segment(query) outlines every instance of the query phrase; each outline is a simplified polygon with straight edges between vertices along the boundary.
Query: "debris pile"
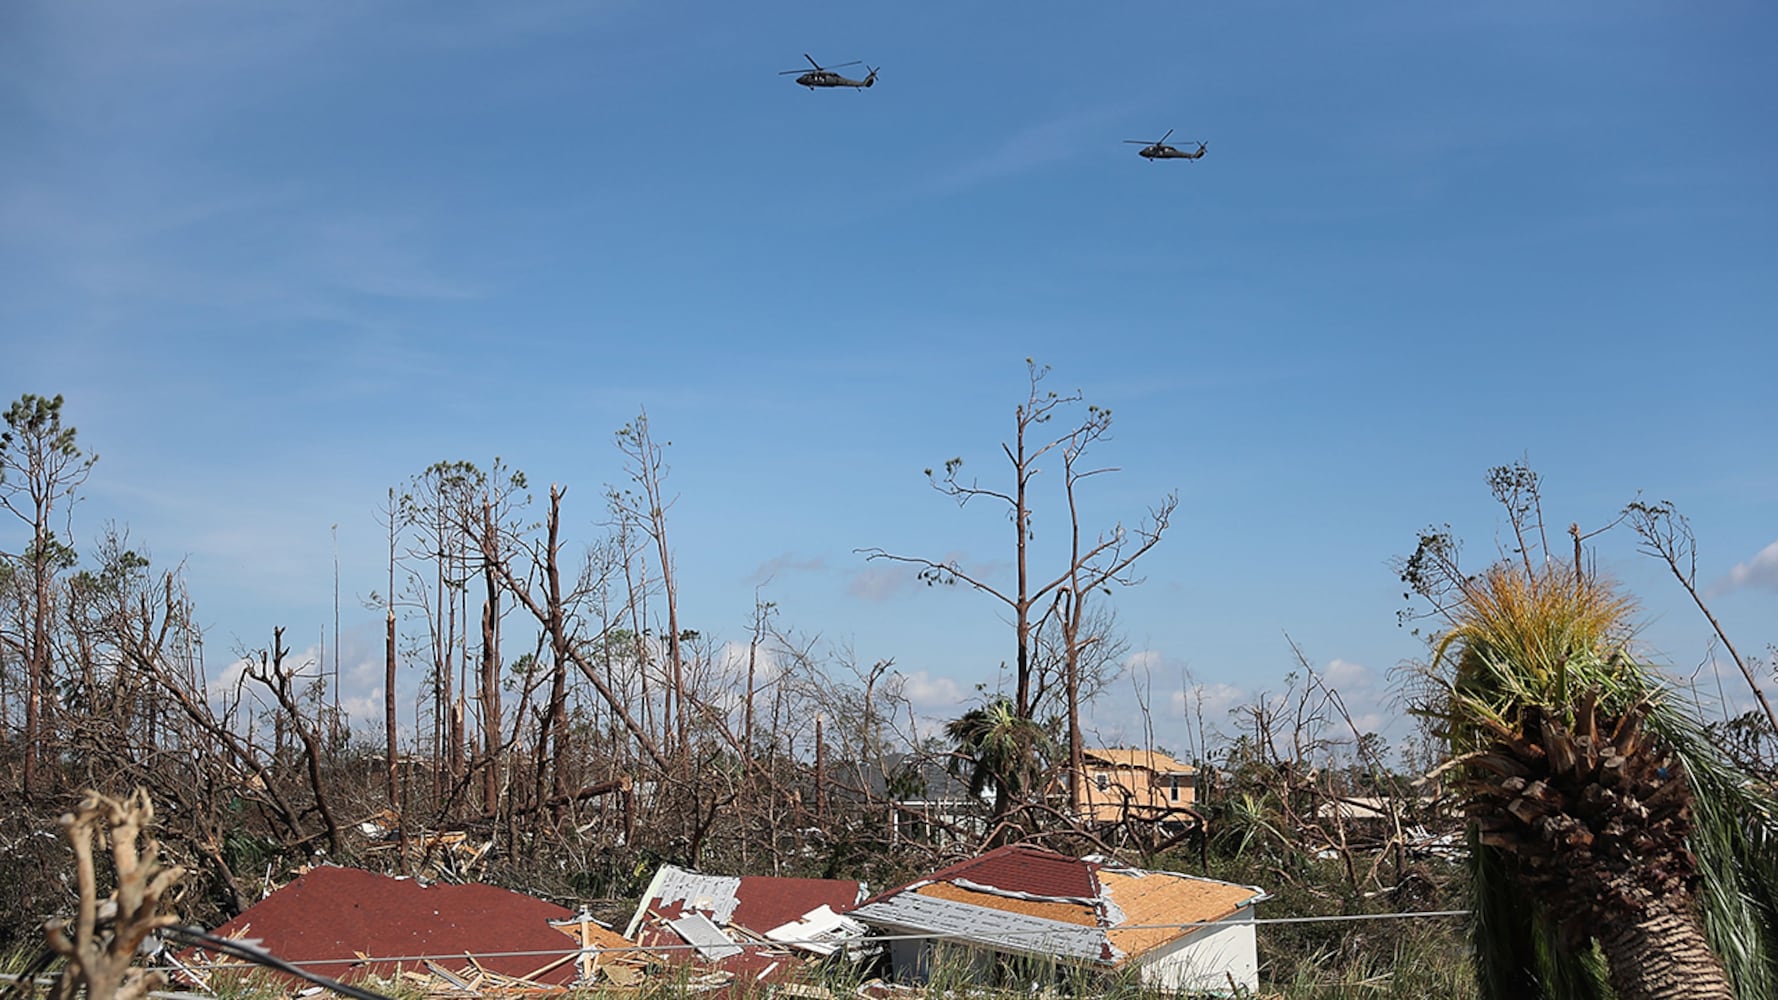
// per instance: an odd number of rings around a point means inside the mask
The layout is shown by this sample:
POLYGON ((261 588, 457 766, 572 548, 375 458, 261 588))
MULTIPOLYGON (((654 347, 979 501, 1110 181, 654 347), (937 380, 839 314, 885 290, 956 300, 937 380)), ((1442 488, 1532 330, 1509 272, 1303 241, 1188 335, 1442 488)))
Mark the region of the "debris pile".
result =
POLYGON ((808 956, 828 956, 840 950, 848 940, 864 937, 867 927, 843 915, 864 897, 864 885, 851 880, 707 875, 667 864, 658 870, 624 934, 640 945, 657 951, 665 961, 726 975, 726 981, 780 982, 801 968, 808 956))
MULTIPOLYGON (((486 884, 436 885, 346 868, 317 866, 216 930, 207 947, 184 952, 174 961, 189 984, 214 993, 216 969, 240 968, 216 954, 233 940, 249 942, 307 973, 390 992, 447 1000, 496 995, 548 995, 591 986, 635 991, 666 980, 682 992, 743 994, 764 985, 778 995, 819 1000, 832 994, 808 975, 814 962, 833 957, 856 962, 886 953, 888 969, 903 982, 918 982, 934 967, 937 948, 957 948, 985 970, 1014 955, 1136 970, 1144 984, 1176 991, 1258 986, 1251 906, 1266 897, 1261 889, 1187 875, 1135 869, 1101 858, 1075 858, 1016 844, 970 859, 866 900, 863 884, 849 880, 710 875, 670 865, 659 868, 623 934, 557 904, 486 884)), ((861 995, 886 996, 896 988, 876 981, 859 988, 861 995)))

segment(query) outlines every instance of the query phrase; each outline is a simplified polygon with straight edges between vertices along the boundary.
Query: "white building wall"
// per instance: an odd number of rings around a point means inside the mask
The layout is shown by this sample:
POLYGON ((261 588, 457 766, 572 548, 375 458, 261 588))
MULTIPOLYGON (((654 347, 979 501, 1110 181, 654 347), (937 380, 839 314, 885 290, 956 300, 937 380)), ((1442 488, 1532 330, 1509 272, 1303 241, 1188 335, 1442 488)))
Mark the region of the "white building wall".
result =
POLYGON ((1236 986, 1250 992, 1258 991, 1257 950, 1253 908, 1247 907, 1212 926, 1143 954, 1137 960, 1143 985, 1172 991, 1189 990, 1230 994, 1230 976, 1236 986))

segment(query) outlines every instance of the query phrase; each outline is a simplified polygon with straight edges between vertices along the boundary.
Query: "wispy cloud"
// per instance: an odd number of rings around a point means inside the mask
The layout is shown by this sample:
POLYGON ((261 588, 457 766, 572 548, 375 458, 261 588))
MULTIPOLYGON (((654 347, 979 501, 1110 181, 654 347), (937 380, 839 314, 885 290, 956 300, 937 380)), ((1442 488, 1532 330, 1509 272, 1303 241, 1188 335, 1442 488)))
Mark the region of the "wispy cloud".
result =
POLYGON ((873 562, 855 571, 847 581, 846 591, 850 596, 872 603, 889 601, 920 586, 915 569, 904 564, 883 562, 873 562))
POLYGON ((765 584, 780 575, 804 572, 819 572, 827 569, 826 560, 820 556, 802 557, 792 553, 783 553, 763 563, 752 572, 747 579, 757 586, 765 584))
POLYGON ((1121 106, 1104 106, 1068 112, 1021 128, 1003 137, 986 151, 941 170, 918 191, 923 194, 951 193, 1010 176, 1038 169, 1077 156, 1103 143, 1106 129, 1127 110, 1121 106))
MULTIPOLYGON (((939 586, 943 583, 921 579, 921 567, 910 563, 878 558, 853 572, 847 581, 846 590, 851 596, 870 602, 886 601, 928 586, 939 586)), ((947 566, 955 566, 975 580, 990 582, 998 575, 1009 571, 1012 563, 1001 560, 972 561, 960 552, 949 552, 935 561, 947 566)), ((967 587, 965 583, 958 581, 956 586, 967 587)))
POLYGON ((837 229, 900 211, 918 203, 1053 166, 1086 153, 1103 144, 1114 122, 1124 117, 1128 109, 1121 105, 1069 111, 999 134, 998 138, 971 145, 987 147, 922 169, 918 181, 862 202, 848 202, 823 213, 823 229, 837 229))

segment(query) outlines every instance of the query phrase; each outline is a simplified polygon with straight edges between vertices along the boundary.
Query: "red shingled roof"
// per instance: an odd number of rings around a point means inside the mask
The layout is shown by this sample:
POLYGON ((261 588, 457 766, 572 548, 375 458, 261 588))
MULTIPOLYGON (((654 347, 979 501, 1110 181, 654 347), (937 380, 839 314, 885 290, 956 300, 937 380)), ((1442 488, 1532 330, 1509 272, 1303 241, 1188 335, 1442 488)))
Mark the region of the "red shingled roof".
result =
POLYGON ((906 885, 878 894, 872 901, 892 896, 915 884, 963 880, 1003 891, 1041 896, 1091 899, 1098 898, 1097 864, 1028 845, 1017 844, 1005 846, 940 870, 906 885))
POLYGON ((742 876, 737 896, 738 904, 731 921, 735 924, 761 934, 794 920, 825 904, 837 913, 843 913, 857 906, 860 889, 859 882, 847 880, 758 876, 742 876))
MULTIPOLYGON (((551 962, 553 957, 576 950, 575 942, 548 923, 574 916, 572 911, 540 899, 485 884, 431 885, 356 869, 318 866, 213 931, 220 936, 253 938, 274 955, 335 979, 355 979, 370 971, 388 977, 397 969, 394 963, 361 963, 354 957, 358 952, 376 958, 434 954, 446 968, 461 968, 465 951, 481 956, 499 952, 554 952, 478 959, 484 967, 509 976, 527 976, 551 962)), ((534 979, 548 984, 567 984, 576 972, 575 963, 569 961, 534 979)), ((420 963, 408 960, 401 966, 415 969, 420 963)))

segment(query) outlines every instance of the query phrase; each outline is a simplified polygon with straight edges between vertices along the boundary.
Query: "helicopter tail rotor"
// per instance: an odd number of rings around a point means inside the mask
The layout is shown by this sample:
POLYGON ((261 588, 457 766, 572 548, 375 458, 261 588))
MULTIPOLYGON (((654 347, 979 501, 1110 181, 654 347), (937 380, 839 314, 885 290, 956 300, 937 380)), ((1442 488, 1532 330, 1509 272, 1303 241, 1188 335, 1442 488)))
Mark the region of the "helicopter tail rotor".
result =
POLYGON ((879 68, 872 66, 862 84, 863 87, 868 88, 873 86, 876 80, 879 68))

